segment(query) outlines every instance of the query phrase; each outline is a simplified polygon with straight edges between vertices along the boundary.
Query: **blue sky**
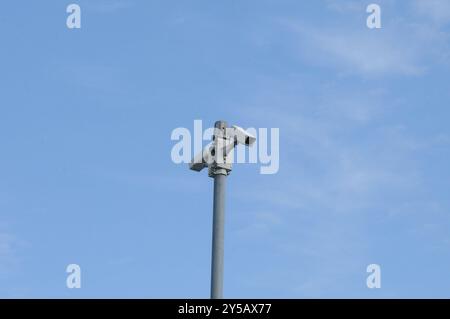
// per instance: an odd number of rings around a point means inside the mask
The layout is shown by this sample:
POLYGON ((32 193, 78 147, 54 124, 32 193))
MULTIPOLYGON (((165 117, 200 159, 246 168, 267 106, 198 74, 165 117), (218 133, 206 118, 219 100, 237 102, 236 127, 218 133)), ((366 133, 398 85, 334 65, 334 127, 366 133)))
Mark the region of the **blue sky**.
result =
POLYGON ((0 18, 0 297, 104 297, 209 298, 212 180, 171 161, 171 131, 179 126, 192 129, 195 118, 211 125, 220 118, 243 127, 280 128, 280 171, 274 175, 260 175, 258 165, 236 164, 228 180, 224 296, 229 297, 305 298, 310 297, 450 297, 450 164, 450 2, 445 0, 309 1, 169 1, 107 0, 73 1, 82 8, 82 29, 70 31, 66 26, 66 1, 14 1, 2 2, 0 18), (366 6, 373 1, 382 8, 382 30, 371 30, 366 27, 366 6), (66 289, 66 265, 78 263, 82 270, 82 289, 66 289), (366 288, 366 266, 373 263, 381 265, 381 289, 366 288))

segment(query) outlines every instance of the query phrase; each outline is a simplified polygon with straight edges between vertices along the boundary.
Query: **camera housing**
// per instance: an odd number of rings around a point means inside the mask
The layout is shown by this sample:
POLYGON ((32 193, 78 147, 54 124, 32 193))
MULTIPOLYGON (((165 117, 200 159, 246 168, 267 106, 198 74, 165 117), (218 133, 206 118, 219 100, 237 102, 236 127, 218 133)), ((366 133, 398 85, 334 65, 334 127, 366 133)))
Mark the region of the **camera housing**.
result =
POLYGON ((255 143, 256 139, 256 137, 255 137, 239 126, 233 125, 234 132, 233 133, 235 140, 238 144, 242 144, 245 145, 250 146, 255 143))
POLYGON ((189 169, 199 172, 204 168, 208 167, 210 172, 210 176, 214 175, 213 172, 218 170, 225 171, 228 175, 232 168, 231 163, 227 160, 227 156, 236 145, 239 144, 250 146, 254 144, 257 138, 239 126, 234 125, 231 127, 226 127, 225 122, 219 122, 219 126, 216 125, 213 137, 213 141, 206 146, 203 151, 194 156, 194 157, 189 165, 189 169), (217 159, 218 155, 222 158, 217 159), (220 148, 218 152, 216 148, 220 148))

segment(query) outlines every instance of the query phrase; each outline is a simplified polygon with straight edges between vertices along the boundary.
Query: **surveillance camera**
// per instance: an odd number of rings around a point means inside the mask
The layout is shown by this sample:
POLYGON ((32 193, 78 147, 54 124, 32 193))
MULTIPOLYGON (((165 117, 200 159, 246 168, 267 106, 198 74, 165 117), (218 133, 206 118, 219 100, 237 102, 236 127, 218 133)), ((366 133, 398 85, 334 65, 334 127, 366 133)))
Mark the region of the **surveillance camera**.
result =
POLYGON ((220 122, 218 127, 217 122, 213 136, 213 141, 206 146, 201 152, 194 157, 189 165, 190 169, 199 172, 204 168, 209 167, 209 169, 214 171, 218 169, 225 170, 228 174, 231 170, 232 156, 228 155, 234 148, 238 144, 249 146, 255 143, 256 139, 255 137, 241 127, 233 125, 232 128, 227 128, 224 122, 220 122))
POLYGON ((256 138, 252 135, 239 126, 233 125, 235 138, 236 143, 245 145, 249 146, 253 144, 256 140, 256 138))
POLYGON ((196 156, 195 156, 191 163, 189 163, 189 168, 192 170, 200 172, 198 171, 200 171, 207 166, 206 162, 203 161, 203 155, 204 154, 200 153, 196 156))
POLYGON ((200 171, 204 168, 208 166, 208 164, 212 161, 214 154, 214 148, 210 142, 205 148, 192 159, 191 163, 189 163, 189 168, 192 170, 196 171, 200 171))

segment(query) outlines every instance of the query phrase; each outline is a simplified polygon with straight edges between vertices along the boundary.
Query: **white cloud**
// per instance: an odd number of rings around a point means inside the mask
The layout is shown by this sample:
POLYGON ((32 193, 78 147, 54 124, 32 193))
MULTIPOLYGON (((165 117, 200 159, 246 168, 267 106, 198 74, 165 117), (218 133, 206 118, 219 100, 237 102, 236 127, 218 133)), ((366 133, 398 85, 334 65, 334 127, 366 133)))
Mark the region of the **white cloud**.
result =
POLYGON ((11 254, 12 252, 12 244, 13 240, 11 235, 4 233, 0 233, 0 256, 2 257, 1 259, 6 256, 11 254))
POLYGON ((446 24, 450 22, 450 1, 446 0, 415 0, 413 3, 413 8, 417 14, 431 19, 435 22, 439 24, 446 24))
MULTIPOLYGON (((293 172, 280 178, 278 186, 277 177, 271 179, 271 187, 264 186, 255 188, 253 195, 260 201, 264 201, 276 206, 295 210, 316 209, 326 214, 342 213, 346 214, 359 213, 362 209, 373 206, 386 191, 408 191, 419 182, 419 177, 410 160, 419 149, 431 141, 418 141, 400 126, 371 126, 373 120, 383 113, 382 105, 385 98, 379 97, 379 101, 373 99, 372 104, 367 105, 368 98, 359 100, 355 95, 349 104, 338 95, 329 101, 330 105, 322 107, 319 116, 297 114, 287 111, 257 110, 261 114, 270 117, 271 121, 281 128, 284 146, 294 151, 285 153, 280 168, 285 172, 293 172), (362 131, 367 138, 360 141, 354 141, 362 131), (352 116, 352 109, 363 114, 352 116)), ((254 110, 248 114, 256 114, 254 110)))
MULTIPOLYGON (((389 91, 389 86, 377 80, 386 75, 420 75, 443 63, 448 44, 448 37, 435 26, 400 19, 386 21, 385 28, 379 31, 369 30, 364 25, 354 26, 307 25, 294 21, 283 22, 293 34, 294 43, 309 65, 322 65, 332 70, 330 78, 325 72, 320 74, 320 83, 315 77, 286 75, 284 81, 279 78, 261 80, 254 96, 242 103, 237 115, 245 121, 280 128, 280 174, 256 179, 251 189, 235 190, 237 199, 276 214, 276 220, 267 219, 263 224, 258 216, 248 222, 249 237, 263 234, 274 242, 282 259, 291 261, 290 266, 278 265, 291 280, 282 282, 284 289, 293 289, 302 296, 330 296, 335 291, 345 291, 347 282, 352 282, 358 272, 364 277, 366 264, 374 262, 371 258, 374 254, 384 255, 374 241, 397 222, 399 226, 395 235, 387 233, 385 237, 400 246, 404 243, 395 236, 407 236, 411 232, 417 231, 432 244, 440 247, 449 242, 448 235, 438 223, 449 219, 441 214, 449 205, 444 202, 437 213, 429 214, 432 203, 440 200, 429 195, 429 171, 424 169, 423 152, 433 152, 435 148, 448 146, 448 137, 445 133, 428 134, 399 122, 398 107, 408 113, 416 101, 405 101, 404 92, 389 91), (342 73, 362 76, 365 80, 377 76, 376 81, 359 81, 359 77, 341 77, 342 73), (366 234, 379 226, 379 234, 366 234)), ((334 8, 345 13, 352 11, 352 7, 334 8)))
POLYGON ((16 239, 11 234, 4 232, 0 232, 0 275, 8 272, 15 264, 17 260, 15 254, 16 239))
POLYGON ((310 62, 320 65, 333 67, 344 73, 354 73, 362 75, 381 75, 392 74, 415 75, 424 72, 424 67, 421 63, 424 53, 423 43, 425 39, 419 39, 420 43, 411 40, 409 34, 415 30, 405 31, 404 35, 399 35, 387 32, 370 30, 362 28, 355 29, 333 28, 326 29, 318 27, 315 28, 291 23, 291 29, 298 35, 298 45, 303 56, 310 62))
POLYGON ((327 0, 326 4, 328 9, 339 12, 339 13, 358 12, 365 12, 365 4, 360 1, 353 1, 331 0, 327 0))
MULTIPOLYGON (((387 90, 367 88, 363 85, 332 84, 332 80, 311 92, 307 78, 294 83, 290 80, 283 83, 269 80, 262 85, 253 101, 246 101, 247 108, 241 107, 237 116, 245 121, 261 122, 274 127, 280 127, 281 147, 280 173, 274 176, 256 177, 253 188, 235 189, 232 195, 237 201, 263 208, 262 212, 272 212, 278 218, 266 219, 256 215, 245 220, 246 240, 258 240, 263 236, 271 238, 283 260, 293 261, 289 266, 279 265, 293 279, 289 282, 279 279, 292 294, 307 297, 321 297, 359 289, 355 287, 342 286, 347 280, 352 283, 359 270, 364 277, 366 262, 371 264, 371 253, 378 250, 373 244, 373 238, 364 233, 370 228, 388 223, 402 214, 411 217, 408 210, 412 207, 415 215, 424 214, 423 220, 415 218, 398 231, 404 235, 410 230, 422 227, 418 221, 424 220, 431 224, 440 219, 436 216, 432 217, 422 210, 431 199, 426 196, 423 167, 417 163, 418 154, 431 148, 448 143, 448 137, 444 134, 428 137, 422 136, 418 137, 406 126, 389 120, 393 109, 405 107, 407 102, 398 99, 387 90), (412 197, 416 203, 409 204, 412 197)), ((421 235, 436 243, 442 242, 449 237, 441 236, 432 237, 428 234, 421 235)))
POLYGON ((110 0, 104 1, 105 0, 101 1, 89 2, 86 5, 88 10, 95 12, 106 14, 107 13, 114 13, 130 7, 134 4, 132 1, 120 0, 110 0))
POLYGON ((327 7, 339 13, 347 19, 329 20, 318 25, 305 24, 296 20, 283 20, 279 22, 295 34, 293 40, 298 49, 301 56, 310 64, 333 68, 342 74, 355 74, 364 76, 405 75, 421 75, 433 66, 442 64, 449 65, 450 57, 450 35, 441 28, 442 24, 450 21, 450 1, 444 0, 421 1, 417 0, 407 7, 414 9, 411 17, 405 17, 395 1, 384 2, 382 8, 388 12, 398 11, 398 15, 392 16, 382 15, 382 28, 375 30, 368 29, 365 24, 365 9, 360 2, 350 1, 327 1, 327 7), (440 23, 434 24, 421 20, 421 15, 440 23))

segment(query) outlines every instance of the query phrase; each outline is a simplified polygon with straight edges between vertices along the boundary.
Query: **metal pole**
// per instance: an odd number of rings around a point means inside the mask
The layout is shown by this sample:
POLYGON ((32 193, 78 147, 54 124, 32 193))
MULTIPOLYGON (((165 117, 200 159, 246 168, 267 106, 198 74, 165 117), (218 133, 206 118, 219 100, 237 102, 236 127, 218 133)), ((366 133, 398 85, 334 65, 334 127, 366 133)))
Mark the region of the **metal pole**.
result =
MULTIPOLYGON (((224 239, 225 205, 225 198, 226 178, 232 167, 217 165, 210 167, 210 176, 214 178, 213 218, 212 245, 211 279, 211 299, 219 299, 223 298, 223 284, 224 262, 224 239)), ((225 130, 227 126, 226 121, 217 121, 215 124, 215 128, 221 130, 225 130)), ((216 147, 217 147, 219 140, 215 137, 216 147)))
POLYGON ((190 164, 190 169, 198 172, 208 166, 208 176, 214 178, 213 218, 212 241, 211 280, 211 299, 223 299, 224 256, 224 233, 225 211, 225 198, 226 178, 232 170, 233 154, 229 152, 238 144, 243 144, 250 146, 255 142, 256 138, 241 128, 236 126, 229 128, 225 121, 216 121, 214 127, 213 144, 207 148, 208 154, 207 158, 204 157, 204 153, 196 154, 190 164), (208 161, 212 158, 212 162, 208 161))
POLYGON ((226 175, 220 174, 214 175, 214 193, 213 216, 212 252, 211 281, 211 299, 219 299, 223 298, 223 284, 224 262, 224 229, 225 207, 225 197, 226 175))

